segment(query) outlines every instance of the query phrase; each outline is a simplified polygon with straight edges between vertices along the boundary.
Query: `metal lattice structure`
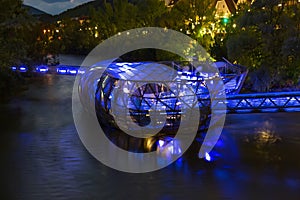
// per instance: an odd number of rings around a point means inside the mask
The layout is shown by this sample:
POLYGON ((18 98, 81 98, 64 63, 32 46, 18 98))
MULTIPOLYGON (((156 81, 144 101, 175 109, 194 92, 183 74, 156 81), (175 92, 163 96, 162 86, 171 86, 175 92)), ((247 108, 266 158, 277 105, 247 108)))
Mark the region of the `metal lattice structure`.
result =
POLYGON ((115 63, 108 67, 106 71, 100 79, 95 97, 96 97, 96 109, 99 122, 105 124, 114 124, 114 117, 122 113, 124 117, 120 119, 125 125, 127 121, 132 121, 141 126, 145 126, 151 123, 149 111, 154 108, 162 112, 161 114, 166 113, 166 119, 155 122, 154 127, 164 125, 163 132, 176 131, 180 124, 181 118, 185 116, 182 108, 184 104, 191 105, 192 100, 196 95, 201 115, 199 120, 203 126, 209 118, 211 101, 200 101, 203 99, 209 99, 210 93, 208 89, 208 84, 212 85, 217 81, 223 81, 225 87, 223 88, 226 94, 233 94, 238 93, 242 86, 244 80, 247 74, 247 70, 243 66, 234 65, 224 62, 218 62, 213 64, 216 70, 220 72, 218 75, 215 71, 201 71, 198 66, 194 66, 190 63, 170 62, 157 63, 149 62, 140 62, 138 63, 115 63), (173 69, 175 73, 172 79, 167 81, 145 81, 150 76, 157 76, 159 80, 165 80, 172 75, 167 74, 166 69, 160 65, 162 64, 173 69), (120 93, 126 93, 129 95, 116 95, 115 90, 120 90, 120 93), (114 102, 118 109, 112 110, 112 102, 114 102), (153 65, 157 65, 153 70, 149 70, 153 65))
POLYGON ((227 108, 227 113, 248 113, 271 112, 300 112, 300 92, 274 92, 272 93, 262 93, 246 94, 242 94, 228 95, 226 100, 227 108))

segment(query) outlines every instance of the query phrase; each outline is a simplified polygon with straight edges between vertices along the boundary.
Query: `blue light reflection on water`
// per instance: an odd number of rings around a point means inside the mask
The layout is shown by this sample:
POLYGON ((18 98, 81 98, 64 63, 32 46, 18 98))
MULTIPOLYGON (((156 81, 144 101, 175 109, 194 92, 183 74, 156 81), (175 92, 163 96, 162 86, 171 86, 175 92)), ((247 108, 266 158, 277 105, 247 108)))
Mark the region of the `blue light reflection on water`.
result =
POLYGON ((6 126, 0 145, 2 149, 0 153, 3 164, 1 168, 3 172, 1 188, 1 199, 142 199, 277 199, 298 199, 300 188, 300 165, 298 157, 295 153, 300 151, 300 122, 300 113, 259 114, 239 115, 228 115, 224 131, 214 150, 210 155, 217 160, 211 163, 198 159, 196 154, 189 152, 170 166, 160 171, 144 174, 127 174, 115 171, 103 165, 94 159, 86 150, 81 143, 76 133, 72 118, 70 99, 74 77, 70 76, 54 77, 51 81, 33 84, 25 94, 8 105, 4 105, 4 109, 1 113, 1 127, 6 126), (267 143, 258 145, 255 139, 258 129, 266 126, 266 120, 272 125, 266 127, 282 137, 281 142, 271 144, 267 143))

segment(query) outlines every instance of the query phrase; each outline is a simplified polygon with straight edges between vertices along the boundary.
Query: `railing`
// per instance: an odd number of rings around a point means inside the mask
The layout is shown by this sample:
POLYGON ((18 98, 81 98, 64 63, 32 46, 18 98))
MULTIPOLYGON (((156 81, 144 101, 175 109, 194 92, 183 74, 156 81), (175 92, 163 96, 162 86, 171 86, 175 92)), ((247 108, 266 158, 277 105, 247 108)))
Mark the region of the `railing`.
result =
MULTIPOLYGON (((280 92, 262 93, 240 94, 235 94, 227 95, 226 99, 221 100, 217 100, 217 102, 225 103, 227 106, 227 114, 238 113, 249 113, 272 112, 300 112, 300 91, 296 92, 280 92)), ((75 75, 82 72, 79 71, 79 66, 72 66, 64 65, 50 66, 40 65, 35 68, 32 72, 43 73, 51 73, 63 75, 75 75)), ((12 67, 12 70, 24 73, 28 72, 30 70, 25 66, 21 66, 19 67, 12 67)), ((200 105, 205 106, 209 105, 210 99, 199 99, 200 105)))
POLYGON ((300 112, 300 92, 299 91, 295 92, 282 92, 262 93, 246 94, 242 94, 228 95, 226 99, 227 113, 248 113, 271 112, 300 112))

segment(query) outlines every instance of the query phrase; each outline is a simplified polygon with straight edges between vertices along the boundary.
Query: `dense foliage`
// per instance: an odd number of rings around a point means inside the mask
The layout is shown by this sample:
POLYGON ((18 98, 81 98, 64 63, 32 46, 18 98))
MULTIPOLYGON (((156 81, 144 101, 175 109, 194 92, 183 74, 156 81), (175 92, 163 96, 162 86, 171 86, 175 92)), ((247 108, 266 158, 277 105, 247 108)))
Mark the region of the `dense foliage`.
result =
POLYGON ((300 75, 300 4, 296 1, 284 0, 256 0, 254 3, 241 9, 236 19, 236 27, 228 36, 227 46, 229 59, 237 62, 248 67, 251 72, 250 76, 253 91, 268 91, 273 88, 289 86, 297 83, 300 75))
POLYGON ((18 0, 2 0, 0 10, 0 63, 0 101, 6 99, 6 97, 11 95, 18 91, 21 79, 15 74, 11 73, 10 66, 30 62, 30 55, 28 54, 31 48, 29 38, 33 38, 30 35, 31 19, 22 8, 22 2, 18 0))
MULTIPOLYGON (((188 35, 196 40, 216 59, 227 58, 231 61, 248 67, 250 71, 250 77, 247 83, 253 91, 269 91, 274 88, 296 85, 299 79, 300 73, 300 4, 295 0, 257 0, 250 4, 241 5, 238 9, 236 14, 225 20, 215 17, 216 10, 211 0, 180 0, 172 7, 166 7, 163 0, 98 0, 89 4, 97 7, 80 6, 80 9, 75 9, 77 17, 69 16, 67 12, 55 17, 55 22, 45 22, 39 21, 28 15, 22 7, 22 0, 2 0, 0 11, 0 97, 15 90, 17 78, 9 72, 9 66, 21 64, 33 65, 35 63, 41 63, 43 56, 48 53, 87 54, 97 45, 104 40, 120 32, 134 28, 151 26, 173 29, 188 35), (80 11, 85 11, 83 15, 80 11)), ((174 58, 170 54, 152 49, 133 52, 136 56, 148 59, 174 58)), ((125 56, 130 56, 132 53, 125 56)))

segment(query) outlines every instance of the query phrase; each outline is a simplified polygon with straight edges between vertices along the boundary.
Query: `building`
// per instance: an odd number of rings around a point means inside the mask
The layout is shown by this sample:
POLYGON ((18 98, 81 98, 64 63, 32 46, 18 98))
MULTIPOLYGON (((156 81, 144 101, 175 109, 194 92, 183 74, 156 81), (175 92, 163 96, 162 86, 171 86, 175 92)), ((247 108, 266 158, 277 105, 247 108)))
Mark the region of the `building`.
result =
POLYGON ((230 15, 235 13, 239 4, 246 3, 250 3, 253 1, 251 0, 216 0, 215 3, 216 13, 216 17, 225 18, 231 17, 230 16, 230 15))

